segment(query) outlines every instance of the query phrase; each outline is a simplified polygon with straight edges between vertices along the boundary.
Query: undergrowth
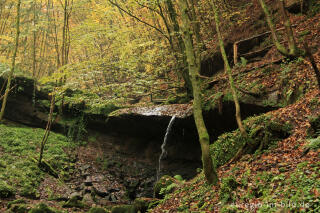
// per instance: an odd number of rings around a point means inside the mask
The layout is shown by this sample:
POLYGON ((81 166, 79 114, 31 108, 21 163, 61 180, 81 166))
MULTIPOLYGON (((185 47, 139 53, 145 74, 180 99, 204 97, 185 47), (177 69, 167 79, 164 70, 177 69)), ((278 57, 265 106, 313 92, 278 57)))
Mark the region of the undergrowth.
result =
MULTIPOLYGON (((40 129, 21 127, 7 126, 3 124, 0 124, 0 179, 1 185, 11 189, 11 196, 15 192, 22 196, 32 198, 34 199, 39 197, 38 188, 45 174, 44 172, 40 170, 35 159, 38 159, 39 155, 39 149, 41 140, 44 134, 44 130, 40 129)), ((69 149, 74 147, 75 145, 62 135, 51 132, 44 151, 44 155, 43 159, 47 162, 58 172, 60 177, 64 178, 66 174, 72 172, 72 168, 71 157, 67 154, 69 149)))

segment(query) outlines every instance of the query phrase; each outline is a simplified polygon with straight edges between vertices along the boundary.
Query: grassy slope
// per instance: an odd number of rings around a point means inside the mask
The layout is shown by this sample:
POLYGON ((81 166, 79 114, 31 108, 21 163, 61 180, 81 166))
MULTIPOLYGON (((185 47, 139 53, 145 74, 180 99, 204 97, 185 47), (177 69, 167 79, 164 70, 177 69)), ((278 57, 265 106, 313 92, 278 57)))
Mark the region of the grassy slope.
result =
MULTIPOLYGON (((37 164, 33 159, 38 159, 40 142, 44 134, 44 130, 26 127, 17 127, 13 125, 8 125, 0 124, 0 191, 5 187, 10 188, 14 195, 10 197, 6 200, 10 200, 21 197, 33 199, 43 199, 43 196, 45 188, 39 189, 40 185, 45 178, 45 176, 48 180, 48 174, 38 168, 37 164)), ((70 158, 67 154, 69 150, 76 146, 65 137, 59 134, 51 133, 44 152, 44 160, 50 163, 53 168, 59 173, 61 179, 66 178, 71 167, 70 158)), ((2 212, 6 208, 5 203, 7 202, 2 202, 0 208, 2 212)))

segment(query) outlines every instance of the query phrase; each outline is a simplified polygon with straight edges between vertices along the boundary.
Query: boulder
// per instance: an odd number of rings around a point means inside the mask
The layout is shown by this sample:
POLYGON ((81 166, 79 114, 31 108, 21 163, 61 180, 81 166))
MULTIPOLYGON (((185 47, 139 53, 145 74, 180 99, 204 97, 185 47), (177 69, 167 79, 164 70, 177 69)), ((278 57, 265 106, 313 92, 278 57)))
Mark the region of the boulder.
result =
POLYGON ((56 213, 56 211, 55 211, 50 208, 45 204, 44 203, 40 203, 37 207, 33 208, 28 212, 31 213, 56 213))
POLYGON ((87 213, 107 213, 105 209, 96 207, 92 207, 87 213))
POLYGON ((157 198, 161 199, 164 198, 165 195, 171 193, 177 188, 178 184, 179 181, 172 177, 168 175, 164 175, 155 183, 154 188, 154 197, 157 198))

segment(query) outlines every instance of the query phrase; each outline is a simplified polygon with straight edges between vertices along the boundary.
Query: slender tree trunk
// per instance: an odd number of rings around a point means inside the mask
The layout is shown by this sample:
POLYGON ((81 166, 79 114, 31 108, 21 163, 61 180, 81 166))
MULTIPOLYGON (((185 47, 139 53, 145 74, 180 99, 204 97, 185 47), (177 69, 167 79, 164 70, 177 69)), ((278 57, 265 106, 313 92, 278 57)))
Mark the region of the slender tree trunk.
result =
POLYGON ((36 1, 34 0, 33 3, 33 28, 34 26, 33 32, 33 36, 32 53, 32 59, 33 57, 32 66, 32 73, 34 81, 34 85, 32 99, 33 105, 35 105, 36 87, 36 47, 37 33, 35 29, 36 25, 36 18, 37 20, 36 13, 36 1))
POLYGON ((51 127, 53 118, 53 112, 55 104, 55 91, 53 91, 52 94, 51 99, 50 110, 48 118, 48 121, 46 127, 45 133, 40 144, 40 150, 38 163, 39 167, 41 166, 42 158, 43 158, 43 154, 45 146, 46 143, 50 134, 51 127))
POLYGON ((317 80, 318 86, 319 91, 320 89, 320 72, 318 68, 314 58, 308 45, 306 41, 304 41, 304 46, 306 54, 306 57, 310 58, 309 59, 315 74, 317 80))
POLYGON ((187 13, 188 7, 187 9, 187 4, 186 0, 179 0, 179 6, 181 11, 182 19, 182 26, 183 36, 186 52, 188 63, 189 72, 191 79, 193 90, 194 101, 193 102, 194 117, 199 137, 199 141, 201 146, 202 154, 202 160, 204 172, 206 179, 209 184, 218 184, 218 179, 217 174, 213 166, 212 159, 210 155, 209 144, 209 136, 203 119, 201 102, 201 91, 199 79, 199 63, 198 65, 196 57, 199 57, 194 49, 191 32, 190 25, 191 27, 191 22, 187 13))
POLYGON ((172 2, 172 0, 166 0, 165 3, 168 9, 169 16, 171 21, 173 25, 173 29, 174 35, 177 39, 178 51, 183 56, 179 57, 177 56, 178 69, 180 69, 181 75, 185 83, 185 87, 187 91, 188 96, 192 96, 192 85, 187 67, 188 67, 188 64, 185 52, 185 45, 183 40, 180 34, 180 29, 179 24, 177 20, 177 16, 176 11, 172 2), (181 58, 181 63, 180 61, 181 58))
POLYGON ((275 28, 275 26, 272 20, 272 17, 266 4, 264 0, 259 0, 260 6, 261 4, 262 9, 266 16, 267 23, 270 29, 273 41, 278 51, 285 56, 288 56, 289 54, 285 47, 281 44, 277 35, 275 28))
POLYGON ((243 136, 247 136, 247 134, 242 122, 241 115, 241 113, 239 101, 237 95, 236 89, 234 84, 234 80, 232 76, 231 68, 229 64, 228 60, 224 46, 223 39, 221 34, 219 25, 220 25, 219 17, 219 13, 218 9, 214 3, 212 3, 212 5, 214 12, 215 21, 216 25, 216 29, 218 36, 219 43, 222 56, 224 61, 225 67, 226 70, 228 75, 230 86, 234 101, 236 110, 236 115, 235 113, 237 123, 241 133, 243 136))
POLYGON ((288 41, 289 49, 289 55, 294 56, 298 56, 298 52, 299 52, 295 41, 293 32, 292 27, 290 20, 290 19, 287 14, 285 7, 285 3, 284 0, 280 0, 280 8, 282 15, 285 28, 288 41))
POLYGON ((18 0, 17 5, 17 9, 16 26, 16 30, 15 47, 14 52, 12 58, 12 62, 11 69, 9 75, 7 84, 3 100, 0 115, 0 121, 2 121, 4 114, 8 96, 10 89, 11 82, 13 75, 15 67, 16 58, 19 44, 20 26, 20 10, 21 0, 18 0))

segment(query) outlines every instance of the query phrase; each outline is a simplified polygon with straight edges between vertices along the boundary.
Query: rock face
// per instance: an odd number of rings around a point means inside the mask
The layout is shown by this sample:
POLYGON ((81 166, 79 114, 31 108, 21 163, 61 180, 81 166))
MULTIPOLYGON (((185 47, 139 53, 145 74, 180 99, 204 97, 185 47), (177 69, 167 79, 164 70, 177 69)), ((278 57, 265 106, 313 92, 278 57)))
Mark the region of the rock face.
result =
MULTIPOLYGON (((108 116, 106 113, 94 113, 84 112, 84 118, 88 131, 97 132, 104 137, 99 141, 101 149, 104 153, 112 149, 112 154, 108 156, 107 162, 103 165, 108 169, 118 167, 120 172, 115 172, 114 176, 119 176, 119 180, 128 177, 124 171, 130 170, 137 171, 136 160, 142 160, 151 165, 152 170, 144 172, 142 176, 136 175, 138 182, 127 180, 123 182, 128 191, 128 195, 133 198, 150 194, 150 192, 140 193, 151 188, 155 180, 156 170, 158 166, 158 159, 161 152, 161 146, 167 127, 172 116, 177 116, 174 123, 165 148, 167 153, 162 162, 161 175, 167 174, 173 176, 179 174, 185 179, 192 178, 196 173, 197 168, 202 167, 201 160, 201 151, 198 139, 197 132, 192 114, 192 107, 188 104, 177 104, 173 105, 132 108, 115 111, 108 116), (116 161, 113 153, 121 154, 122 157, 126 158, 130 165, 122 165, 120 160, 116 161)), ((48 107, 39 103, 49 102, 48 94, 36 91, 36 103, 33 105, 33 80, 21 78, 17 78, 13 81, 19 86, 10 94, 5 118, 31 126, 44 128, 46 124, 48 107)), ((237 126, 234 115, 235 111, 233 102, 224 102, 222 108, 222 112, 215 108, 204 113, 205 122, 210 136, 210 140, 214 141, 218 136, 224 132, 234 130, 237 126)), ((94 193, 102 197, 111 202, 118 199, 115 192, 107 191, 95 183, 102 181, 97 180, 98 176, 93 176, 87 171, 91 168, 83 168, 81 175, 83 182, 77 186, 86 194, 94 193)), ((241 103, 242 119, 252 115, 267 112, 273 108, 241 103)), ((74 113, 74 109, 64 109, 64 116, 71 118, 79 118, 79 112, 74 113)), ((54 123, 53 130, 65 133, 65 129, 63 125, 58 123, 54 123)), ((146 167, 141 166, 141 171, 146 167)))
MULTIPOLYGON (((27 125, 37 127, 45 127, 46 121, 48 116, 46 112, 38 106, 33 105, 34 81, 30 79, 22 77, 17 77, 13 79, 12 83, 13 87, 15 85, 17 86, 10 92, 6 108, 5 114, 5 118, 27 125)), ((36 100, 48 100, 48 95, 37 90, 35 94, 36 96, 36 100)), ((4 78, 0 78, 0 85, 4 85, 5 81, 4 78)))

